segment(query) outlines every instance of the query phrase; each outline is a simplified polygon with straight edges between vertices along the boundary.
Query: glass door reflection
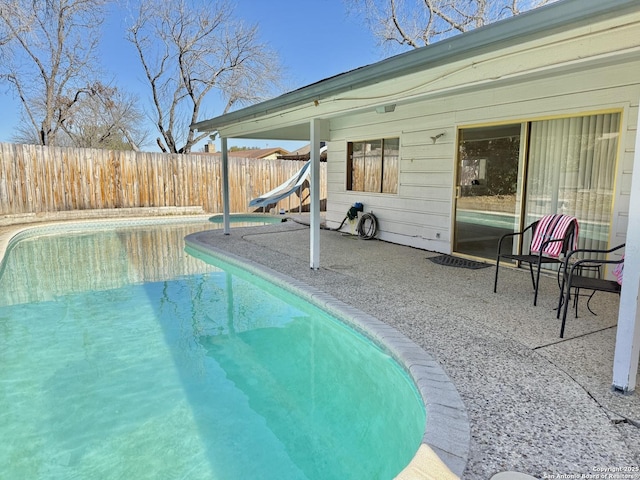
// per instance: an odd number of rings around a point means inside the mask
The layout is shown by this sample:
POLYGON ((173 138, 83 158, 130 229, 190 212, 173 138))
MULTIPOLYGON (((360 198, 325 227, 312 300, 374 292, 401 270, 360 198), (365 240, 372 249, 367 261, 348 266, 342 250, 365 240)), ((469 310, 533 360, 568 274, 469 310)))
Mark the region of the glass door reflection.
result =
POLYGON ((459 133, 454 236, 453 252, 476 257, 491 259, 495 258, 498 241, 503 234, 520 230, 520 200, 519 181, 523 166, 521 139, 525 126, 520 124, 463 129, 459 133))

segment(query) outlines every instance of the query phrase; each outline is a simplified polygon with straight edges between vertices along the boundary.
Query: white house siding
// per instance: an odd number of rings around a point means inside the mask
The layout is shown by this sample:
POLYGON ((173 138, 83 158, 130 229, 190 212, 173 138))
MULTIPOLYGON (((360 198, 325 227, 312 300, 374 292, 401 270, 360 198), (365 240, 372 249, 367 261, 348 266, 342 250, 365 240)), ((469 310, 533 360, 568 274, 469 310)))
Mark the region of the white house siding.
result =
MULTIPOLYGON (((473 52, 473 47, 449 58, 435 57, 429 68, 340 93, 321 95, 316 100, 228 125, 220 133, 226 137, 275 138, 272 133, 301 135, 307 131, 310 118, 326 120, 329 132, 323 132, 322 139, 328 141, 328 194, 327 219, 330 226, 338 226, 353 202, 360 201, 379 218, 379 238, 420 248, 449 253, 452 245, 453 200, 456 154, 456 135, 459 127, 497 123, 516 123, 558 116, 584 115, 616 109, 622 112, 622 131, 617 169, 611 244, 616 244, 625 239, 640 89, 640 8, 631 13, 572 28, 559 29, 541 38, 522 37, 506 45, 498 38, 473 52), (398 195, 388 195, 346 191, 346 142, 400 136, 400 166, 398 195), (375 114, 375 106, 397 104, 394 113, 375 114), (429 137, 445 132, 435 145, 429 137)), ((440 52, 450 40, 440 43, 440 52)), ((384 70, 382 61, 377 69, 384 70)), ((428 58, 428 48, 422 51, 428 58)))
MULTIPOLYGON (((637 95, 635 101, 630 103, 623 119, 623 127, 626 127, 621 142, 619 165, 617 174, 616 203, 613 220, 613 230, 611 238, 611 245, 617 245, 624 242, 626 238, 629 213, 631 186, 636 137, 638 130, 638 116, 640 95, 637 95)), ((640 73, 636 76, 640 79, 640 73)))
MULTIPOLYGON (((328 148, 328 192, 327 221, 333 226, 342 221, 349 207, 356 201, 361 202, 379 218, 379 239, 450 254, 452 242, 453 205, 456 162, 456 134, 459 127, 497 123, 514 123, 558 116, 571 116, 614 110, 622 111, 622 121, 611 244, 621 243, 625 237, 640 92, 640 61, 626 59, 622 62, 609 58, 596 61, 594 66, 584 63, 556 72, 549 70, 543 75, 536 74, 527 79, 505 80, 480 84, 473 88, 405 104, 398 102, 394 113, 376 114, 373 110, 333 119, 330 123, 330 142, 328 148), (398 195, 346 192, 346 142, 351 141, 400 136, 400 166, 398 195), (441 133, 445 134, 434 143, 431 138, 441 133)), ((554 61, 558 57, 545 47, 542 51, 554 61)), ((579 38, 579 43, 592 45, 592 39, 579 38)))
MULTIPOLYGON (((382 124, 369 124, 366 118, 373 115, 363 115, 365 123, 360 126, 331 122, 331 141, 328 148, 328 190, 327 221, 341 222, 350 206, 357 201, 364 203, 366 212, 373 212, 380 221, 378 238, 415 247, 444 251, 450 248, 450 236, 453 166, 452 160, 455 156, 455 128, 436 127, 431 129, 414 129, 418 124, 428 125, 434 123, 424 113, 417 122, 409 118, 382 124), (397 194, 370 194, 345 190, 346 174, 346 142, 350 141, 400 136, 399 189, 397 194), (445 130, 449 132, 434 145, 429 137, 440 133, 445 130), (334 140, 341 136, 342 141, 334 140), (435 238, 439 232, 440 238, 435 238)), ((450 123, 452 114, 447 114, 450 123)))

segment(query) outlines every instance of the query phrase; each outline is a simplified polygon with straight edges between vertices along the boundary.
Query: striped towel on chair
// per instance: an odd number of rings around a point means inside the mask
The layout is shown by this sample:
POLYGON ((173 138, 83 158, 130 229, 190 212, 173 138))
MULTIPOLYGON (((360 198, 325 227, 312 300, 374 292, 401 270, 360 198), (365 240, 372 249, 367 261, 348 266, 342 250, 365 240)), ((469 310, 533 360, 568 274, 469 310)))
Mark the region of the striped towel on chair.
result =
POLYGON ((612 272, 614 277, 615 277, 618 284, 622 285, 624 270, 624 256, 623 254, 622 259, 623 261, 614 268, 613 272, 612 272))
MULTIPOLYGON (((578 223, 576 218, 571 216, 560 214, 553 214, 542 217, 538 223, 531 242, 531 253, 539 253, 542 247, 544 242, 556 239, 563 239, 572 225, 574 225, 573 239, 573 244, 569 248, 573 250, 577 248, 578 230, 578 223)), ((543 255, 555 258, 559 257, 563 250, 564 241, 556 241, 548 244, 544 246, 543 255)))

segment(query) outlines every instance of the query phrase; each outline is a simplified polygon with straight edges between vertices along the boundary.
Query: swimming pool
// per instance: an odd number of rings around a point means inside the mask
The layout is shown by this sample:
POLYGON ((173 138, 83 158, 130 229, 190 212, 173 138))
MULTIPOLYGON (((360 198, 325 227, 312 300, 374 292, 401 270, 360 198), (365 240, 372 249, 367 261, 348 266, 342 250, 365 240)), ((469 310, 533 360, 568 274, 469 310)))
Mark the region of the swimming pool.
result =
POLYGON ((391 478, 411 460, 422 438, 425 421, 424 407, 408 375, 383 350, 316 307, 241 269, 197 252, 183 252, 185 234, 208 228, 202 224, 131 228, 34 237, 26 235, 9 250, 0 282, 0 350, 4 367, 0 373, 0 431, 5 442, 0 443, 0 464, 9 478, 178 478, 201 479, 270 478, 391 478))

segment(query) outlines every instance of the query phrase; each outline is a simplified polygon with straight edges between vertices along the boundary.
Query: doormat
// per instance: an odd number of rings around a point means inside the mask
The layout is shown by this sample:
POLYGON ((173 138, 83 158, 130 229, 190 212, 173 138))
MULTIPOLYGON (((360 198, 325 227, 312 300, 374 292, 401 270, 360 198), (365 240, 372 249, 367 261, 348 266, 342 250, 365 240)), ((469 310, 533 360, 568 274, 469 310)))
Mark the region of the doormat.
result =
POLYGON ((437 264, 445 266, 449 266, 461 268, 474 269, 478 269, 490 267, 492 265, 487 263, 470 260, 465 258, 457 257, 450 255, 442 255, 434 257, 427 257, 427 259, 437 264))

